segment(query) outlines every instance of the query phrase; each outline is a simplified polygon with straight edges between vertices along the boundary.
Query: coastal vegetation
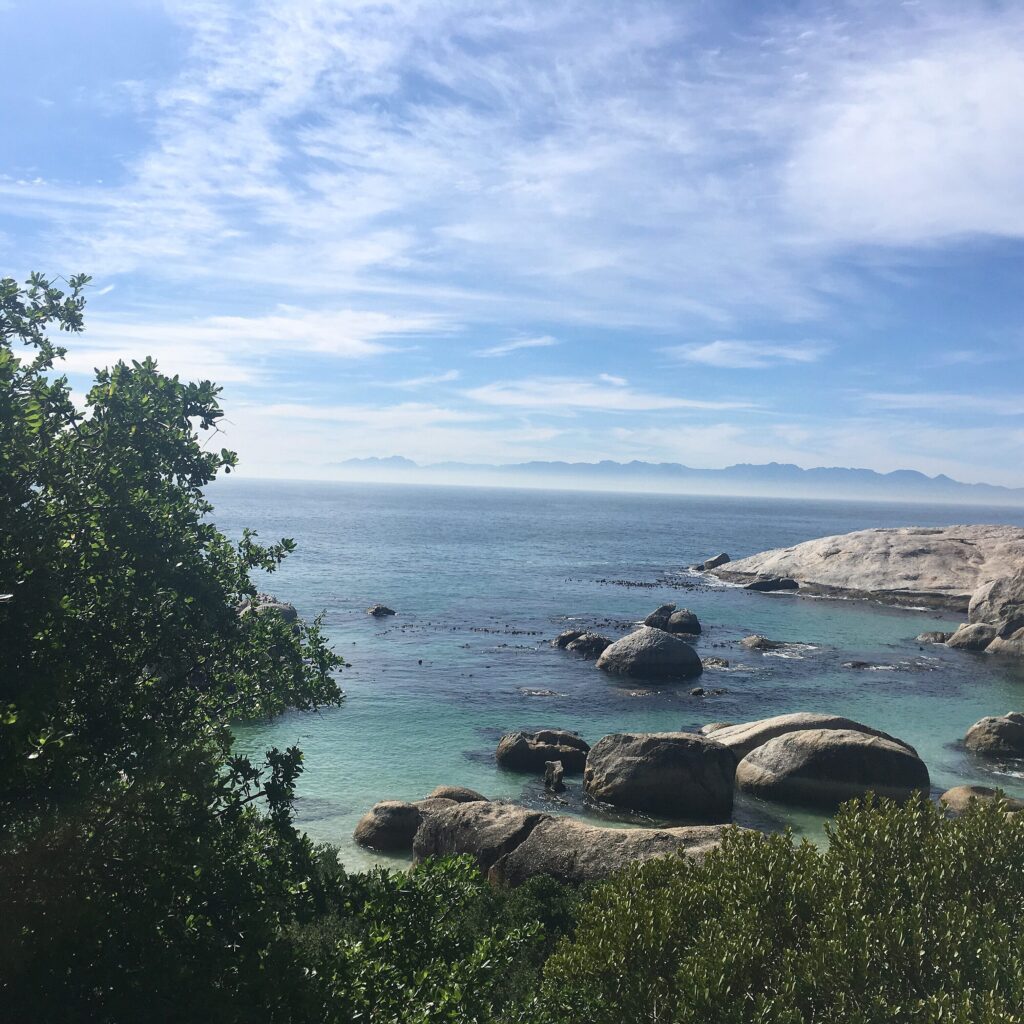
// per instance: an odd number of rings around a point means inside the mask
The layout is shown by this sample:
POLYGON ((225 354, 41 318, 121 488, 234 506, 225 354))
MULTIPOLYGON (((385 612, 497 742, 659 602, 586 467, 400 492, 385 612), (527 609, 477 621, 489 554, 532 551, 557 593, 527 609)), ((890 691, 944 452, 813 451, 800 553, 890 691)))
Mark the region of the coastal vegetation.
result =
MULTIPOLYGON (((1024 1020, 1024 819, 998 798, 969 800, 955 818, 919 795, 901 805, 868 799, 843 805, 824 846, 722 826, 722 842, 699 857, 667 856, 625 869, 603 883, 563 884, 544 872, 513 886, 485 875, 474 857, 428 857, 408 872, 347 872, 332 848, 315 845, 295 824, 294 793, 303 765, 300 749, 270 750, 255 762, 233 748, 232 721, 340 704, 342 659, 330 648, 319 621, 304 622, 258 589, 295 547, 286 539, 267 544, 250 531, 233 543, 214 526, 204 488, 236 465, 235 454, 215 444, 222 412, 216 386, 166 376, 150 359, 100 370, 84 401, 75 401, 49 333, 81 331, 88 277, 73 278, 63 290, 37 274, 25 285, 0 281, 0 1005, 11 1021, 416 1022, 420 1024, 718 1021, 991 1024, 1024 1020)), ((537 743, 578 749, 563 737, 539 736, 516 743, 532 757, 537 743)))

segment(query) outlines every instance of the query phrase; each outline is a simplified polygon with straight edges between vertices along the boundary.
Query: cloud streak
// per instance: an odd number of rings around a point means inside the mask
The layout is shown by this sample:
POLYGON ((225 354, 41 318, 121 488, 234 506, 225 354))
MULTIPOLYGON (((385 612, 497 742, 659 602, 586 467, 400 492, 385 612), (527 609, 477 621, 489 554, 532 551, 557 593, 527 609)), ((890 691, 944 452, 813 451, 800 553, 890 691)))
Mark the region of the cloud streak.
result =
POLYGON ((813 363, 822 358, 826 350, 820 345, 807 343, 780 345, 769 342, 726 340, 718 340, 700 345, 673 346, 665 349, 666 353, 677 360, 726 369, 765 368, 778 364, 813 363))

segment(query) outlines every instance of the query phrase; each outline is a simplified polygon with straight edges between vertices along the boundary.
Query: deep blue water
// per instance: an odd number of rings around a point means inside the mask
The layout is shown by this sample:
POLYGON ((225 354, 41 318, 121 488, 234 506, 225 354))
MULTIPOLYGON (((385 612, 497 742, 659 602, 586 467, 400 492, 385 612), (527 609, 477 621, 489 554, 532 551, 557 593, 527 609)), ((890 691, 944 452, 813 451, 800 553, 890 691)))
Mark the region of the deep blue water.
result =
MULTIPOLYGON (((353 868, 376 860, 349 841, 358 817, 378 799, 419 799, 440 783, 455 783, 540 806, 548 801, 537 782, 497 770, 492 755, 499 734, 519 727, 574 728, 592 743, 609 731, 689 729, 714 720, 742 721, 797 710, 834 711, 889 731, 915 745, 928 764, 936 793, 961 781, 992 781, 993 770, 969 759, 957 742, 979 716, 1024 707, 1024 670, 989 657, 918 645, 912 638, 924 630, 954 627, 948 616, 850 602, 753 593, 704 581, 684 568, 723 549, 736 558, 766 549, 866 527, 987 522, 1024 523, 1024 509, 413 486, 230 480, 211 489, 218 525, 232 536, 251 525, 266 539, 293 536, 299 549, 265 586, 309 616, 324 612, 328 635, 351 665, 340 677, 348 698, 340 708, 238 726, 238 744, 248 752, 297 743, 307 755, 298 799, 299 821, 314 838, 337 843, 353 868), (718 697, 692 697, 689 684, 654 687, 616 680, 546 642, 569 624, 594 625, 615 638, 665 600, 693 609, 706 627, 697 651, 729 658, 730 670, 706 672, 699 684, 728 690, 718 697), (736 642, 750 632, 807 645, 778 656, 745 651, 736 642), (364 611, 378 600, 398 610, 397 617, 377 621, 364 611), (875 670, 845 668, 850 660, 872 661, 875 670)), ((821 823, 810 816, 741 799, 736 820, 769 827, 790 824, 815 836, 821 823)), ((1024 797, 1024 781, 1000 774, 996 784, 1024 797)), ((580 810, 578 784, 573 780, 565 810, 580 810)))

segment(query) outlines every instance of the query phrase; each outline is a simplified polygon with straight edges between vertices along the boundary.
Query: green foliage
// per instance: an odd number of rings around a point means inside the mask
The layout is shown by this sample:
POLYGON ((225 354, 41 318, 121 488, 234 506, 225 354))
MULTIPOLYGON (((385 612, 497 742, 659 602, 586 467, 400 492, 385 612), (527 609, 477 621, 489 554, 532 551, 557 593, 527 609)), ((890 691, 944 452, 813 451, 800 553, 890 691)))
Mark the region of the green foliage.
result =
POLYGON ((302 764, 299 750, 270 751, 261 765, 232 754, 229 718, 337 703, 342 698, 333 677, 341 662, 328 648, 317 623, 289 624, 279 615, 239 613, 257 595, 252 573, 273 570, 294 546, 288 539, 265 547, 250 533, 234 546, 210 522, 202 488, 235 465, 235 454, 199 442, 203 432, 213 440, 221 414, 216 386, 164 376, 150 359, 101 370, 80 409, 54 365, 64 352, 47 340, 46 330, 81 331, 86 277, 72 279, 67 295, 36 274, 23 289, 10 279, 0 281, 0 817, 0 982, 9 1019, 81 1020, 253 1019, 256 1005, 265 1019, 286 1019, 305 977, 282 930, 307 911, 315 865, 310 843, 292 827, 291 796, 302 764))
POLYGON ((1004 805, 978 803, 957 820, 947 820, 935 806, 919 798, 906 806, 847 804, 829 829, 829 847, 823 851, 787 836, 735 832, 699 865, 674 857, 631 869, 596 891, 581 913, 577 933, 548 961, 536 1020, 606 1022, 713 1022, 724 1024, 795 1024, 842 1021, 846 1024, 1012 1024, 1024 1018, 1024 816, 1006 815, 1004 805))
MULTIPOLYGON (((332 913, 322 915, 293 933, 301 958, 316 976, 322 1001, 319 1019, 366 1021, 376 1024, 466 1024, 502 1021, 522 995, 522 964, 541 943, 542 926, 532 919, 514 925, 491 918, 502 897, 492 891, 468 857, 424 863, 406 875, 379 870, 347 878, 335 890, 336 905, 332 913)), ((529 975, 531 991, 536 973, 529 975)))

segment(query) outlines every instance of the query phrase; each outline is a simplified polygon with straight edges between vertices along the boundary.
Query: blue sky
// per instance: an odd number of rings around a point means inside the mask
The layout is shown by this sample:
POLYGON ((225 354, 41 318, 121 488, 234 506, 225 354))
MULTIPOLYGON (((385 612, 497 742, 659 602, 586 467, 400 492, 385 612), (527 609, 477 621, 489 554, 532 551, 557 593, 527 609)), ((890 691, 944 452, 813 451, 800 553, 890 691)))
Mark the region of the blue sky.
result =
POLYGON ((380 0, 0 0, 0 26, 6 41, 0 76, 4 128, 0 162, 0 268, 5 275, 93 273, 88 332, 70 344, 72 380, 120 356, 155 355, 166 370, 224 383, 228 437, 251 474, 318 477, 345 457, 402 454, 418 461, 635 458, 707 466, 770 461, 945 472, 957 478, 1024 486, 1024 5, 962 2, 800 3, 380 0))

